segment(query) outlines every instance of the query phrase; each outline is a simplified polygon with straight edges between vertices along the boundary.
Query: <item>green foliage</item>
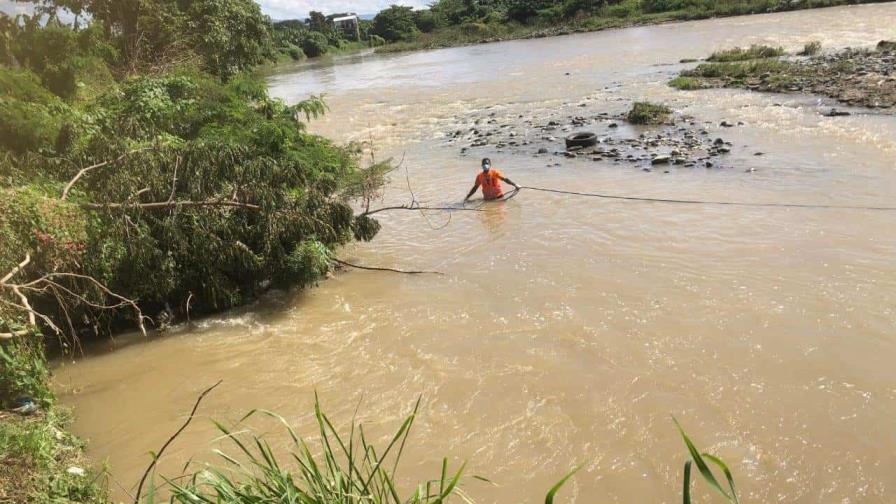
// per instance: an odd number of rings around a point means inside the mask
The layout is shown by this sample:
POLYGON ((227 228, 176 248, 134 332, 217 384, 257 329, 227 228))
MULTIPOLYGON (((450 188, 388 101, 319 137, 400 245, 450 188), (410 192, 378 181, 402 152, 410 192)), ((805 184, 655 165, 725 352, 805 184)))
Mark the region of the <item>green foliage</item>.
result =
POLYGON ((66 416, 51 406, 38 416, 27 418, 8 417, 0 420, 0 493, 11 502, 67 504, 107 504, 105 489, 99 484, 98 477, 87 470, 82 457, 82 445, 80 441, 64 431, 67 421, 66 416), (71 467, 85 468, 83 474, 68 472, 71 467))
POLYGON ((821 53, 822 45, 820 41, 812 41, 805 44, 803 48, 799 53, 799 55, 804 56, 813 56, 821 53))
POLYGON ((687 435, 677 420, 673 417, 675 424, 687 447, 692 460, 685 463, 683 471, 683 504, 691 504, 690 489, 690 478, 692 463, 696 465, 704 481, 719 494, 732 504, 739 504, 739 500, 731 471, 721 459, 705 452, 701 453, 687 435), (712 463, 722 470, 726 478, 728 486, 728 491, 724 490, 713 473, 707 461, 712 463))
POLYGON ((297 61, 304 60, 306 57, 306 55, 302 48, 295 46, 290 46, 286 49, 288 54, 292 60, 297 61))
POLYGON ((302 48, 306 55, 310 57, 318 57, 327 53, 329 49, 329 42, 326 36, 318 32, 308 32, 302 41, 302 48))
POLYGON ((427 9, 413 12, 414 22, 415 25, 420 32, 429 33, 433 31, 436 27, 436 20, 435 16, 431 10, 427 9))
POLYGON ((636 102, 627 115, 627 120, 633 124, 646 125, 661 124, 667 121, 672 112, 671 109, 663 105, 656 104, 645 102, 636 102))
POLYGON ((217 75, 228 78, 239 72, 247 70, 273 57, 273 42, 271 34, 272 27, 268 18, 262 14, 259 5, 252 0, 202 0, 190 2, 190 8, 186 11, 188 31, 193 34, 195 51, 201 56, 207 69, 217 75))
MULTIPOLYGON (((7 408, 13 406, 13 401, 20 397, 27 397, 33 399, 44 407, 48 407, 53 399, 53 395, 49 387, 49 372, 40 339, 29 335, 25 337, 18 337, 8 342, 0 343, 0 408, 7 408)), ((12 326, 0 319, 0 331, 16 330, 20 327, 12 326)))
POLYGON ((752 45, 745 49, 738 47, 732 49, 715 52, 706 60, 712 62, 729 62, 746 61, 756 59, 779 57, 785 53, 782 47, 773 47, 761 45, 752 45))
POLYGON ((0 148, 17 153, 36 150, 55 143, 64 121, 68 115, 68 109, 62 101, 40 85, 38 77, 29 71, 17 71, 0 68, 0 148))
POLYGON ((420 32, 415 22, 415 15, 411 7, 394 5, 382 11, 374 18, 373 33, 381 37, 389 42, 393 42, 403 40, 410 40, 416 37, 420 32))
POLYGON ((449 474, 447 459, 443 460, 441 476, 418 484, 410 495, 399 496, 396 474, 403 450, 415 420, 419 403, 405 420, 387 445, 378 448, 368 442, 362 426, 353 422, 347 435, 339 433, 316 400, 315 415, 320 434, 318 456, 282 417, 271 412, 256 410, 251 412, 233 429, 216 422, 223 439, 231 445, 232 452, 216 451, 223 461, 223 466, 208 465, 184 482, 178 479, 165 479, 166 491, 170 491, 171 502, 186 504, 209 502, 236 504, 260 502, 294 502, 306 504, 338 503, 343 504, 440 504, 458 492, 465 465, 449 474), (246 421, 258 417, 272 419, 282 425, 291 440, 287 455, 290 460, 297 462, 295 470, 290 472, 263 435, 257 434, 246 425, 246 421))
POLYGON ((714 78, 732 78, 741 79, 750 76, 758 76, 767 73, 780 73, 785 72, 793 66, 790 63, 774 59, 760 59, 756 60, 739 61, 720 63, 709 63, 698 65, 695 69, 682 72, 682 76, 687 77, 714 78))
POLYGON ((391 44, 378 51, 386 52, 444 47, 512 38, 536 37, 676 20, 686 20, 852 4, 877 2, 881 0, 437 0, 426 10, 413 12, 415 19, 426 21, 416 23, 423 36, 385 37, 391 44), (487 25, 487 30, 473 37, 464 27, 487 25), (430 14, 435 28, 430 30, 430 14))
POLYGON ((309 240, 302 243, 293 250, 289 255, 286 262, 286 267, 291 281, 295 282, 298 286, 305 286, 312 285, 325 276, 330 269, 331 257, 331 252, 324 244, 315 240, 309 240))
POLYGON ((684 77, 680 76, 673 79, 669 82, 669 86, 681 90, 696 90, 703 89, 706 87, 697 79, 689 77, 684 77))
MULTIPOLYGON (((71 62, 96 62, 93 72, 112 82, 89 93, 80 88, 68 104, 50 92, 49 63, 22 52, 31 70, 0 69, 0 229, 0 269, 7 271, 31 254, 27 277, 60 270, 91 276, 121 294, 137 300, 150 316, 167 304, 180 308, 189 297, 193 313, 229 308, 250 299, 267 280, 292 280, 308 285, 326 272, 322 254, 309 255, 309 242, 330 249, 360 236, 370 240, 378 227, 367 221, 361 232, 347 203, 358 164, 354 153, 306 132, 304 123, 327 112, 320 96, 289 106, 268 96, 264 82, 235 71, 252 60, 268 39, 256 5, 235 0, 231 2, 192 2, 194 17, 219 20, 198 33, 209 38, 193 47, 199 52, 212 51, 222 59, 205 58, 203 69, 182 64, 178 69, 124 78, 116 82, 102 57, 104 33, 90 28, 77 33, 62 27, 32 27, 31 39, 75 55, 71 62), (63 189, 83 167, 96 166, 77 181, 65 201, 60 200, 63 189), (240 37, 254 39, 253 45, 240 45, 240 37)), ((86 328, 95 333, 132 323, 133 311, 109 312, 89 304, 103 305, 108 295, 87 282, 68 277, 59 283, 79 298, 62 302, 50 292, 33 292, 32 303, 64 327, 73 320, 72 335, 86 328)), ((23 315, 3 305, 0 317, 7 324, 21 324, 23 315)))

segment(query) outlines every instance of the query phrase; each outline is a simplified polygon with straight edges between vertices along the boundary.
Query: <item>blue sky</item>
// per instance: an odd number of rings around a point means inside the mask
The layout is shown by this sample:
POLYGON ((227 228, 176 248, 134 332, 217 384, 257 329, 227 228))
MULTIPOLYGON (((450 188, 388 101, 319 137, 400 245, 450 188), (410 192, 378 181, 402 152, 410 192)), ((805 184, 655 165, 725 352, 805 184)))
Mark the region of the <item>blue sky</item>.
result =
MULTIPOLYGON (((264 12, 275 19, 305 18, 310 10, 317 10, 325 13, 344 12, 355 12, 361 14, 371 14, 376 13, 392 4, 406 5, 421 8, 428 4, 430 0, 257 0, 261 5, 264 12)), ((18 3, 11 0, 0 0, 0 11, 11 14, 28 12, 29 4, 18 3)))

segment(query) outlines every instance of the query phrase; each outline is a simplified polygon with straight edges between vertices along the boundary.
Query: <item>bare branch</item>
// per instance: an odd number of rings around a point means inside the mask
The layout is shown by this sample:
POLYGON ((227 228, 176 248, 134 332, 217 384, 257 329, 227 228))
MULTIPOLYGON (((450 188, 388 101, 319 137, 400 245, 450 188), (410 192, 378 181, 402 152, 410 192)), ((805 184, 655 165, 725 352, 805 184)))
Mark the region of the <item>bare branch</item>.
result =
POLYGON ((255 211, 259 211, 263 208, 258 205, 236 201, 224 200, 226 201, 215 200, 193 201, 188 200, 186 201, 173 201, 142 203, 85 203, 81 205, 85 208, 92 209, 109 209, 132 208, 143 210, 163 210, 172 208, 201 207, 224 207, 241 208, 255 211))
POLYGON ((413 204, 393 206, 362 212, 359 216, 367 216, 386 211, 397 210, 404 210, 417 211, 422 210, 455 211, 482 211, 482 209, 476 208, 446 207, 430 207, 416 206, 413 204))
POLYGON ((60 199, 65 200, 73 186, 77 183, 77 181, 89 172, 96 169, 104 167, 110 164, 115 163, 134 153, 148 150, 151 148, 142 148, 127 152, 113 160, 109 160, 81 169, 71 181, 65 186, 60 199))
POLYGON ((436 271, 425 271, 405 270, 401 270, 390 268, 362 266, 344 261, 337 258, 332 258, 332 260, 338 264, 358 269, 373 271, 384 271, 412 275, 427 274, 444 275, 444 273, 436 271))
POLYGON ((26 258, 18 265, 5 276, 0 280, 0 285, 6 284, 9 280, 13 278, 16 274, 29 264, 31 259, 30 254, 26 254, 26 258))
POLYGON ((221 384, 223 380, 219 380, 217 383, 203 391, 198 397, 190 414, 185 423, 169 438, 155 455, 152 461, 145 471, 139 483, 134 499, 134 504, 139 504, 143 487, 148 476, 169 445, 183 432, 192 421, 201 403, 205 396, 221 384))

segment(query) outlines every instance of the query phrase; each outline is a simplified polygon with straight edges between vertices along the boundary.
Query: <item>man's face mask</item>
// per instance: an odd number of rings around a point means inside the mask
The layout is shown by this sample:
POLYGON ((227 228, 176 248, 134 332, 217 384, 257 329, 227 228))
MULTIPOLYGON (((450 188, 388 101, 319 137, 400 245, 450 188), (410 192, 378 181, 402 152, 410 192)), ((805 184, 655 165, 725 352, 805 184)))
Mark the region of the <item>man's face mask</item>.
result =
POLYGON ((490 163, 483 163, 482 168, 483 171, 487 171, 490 170, 491 167, 490 163))

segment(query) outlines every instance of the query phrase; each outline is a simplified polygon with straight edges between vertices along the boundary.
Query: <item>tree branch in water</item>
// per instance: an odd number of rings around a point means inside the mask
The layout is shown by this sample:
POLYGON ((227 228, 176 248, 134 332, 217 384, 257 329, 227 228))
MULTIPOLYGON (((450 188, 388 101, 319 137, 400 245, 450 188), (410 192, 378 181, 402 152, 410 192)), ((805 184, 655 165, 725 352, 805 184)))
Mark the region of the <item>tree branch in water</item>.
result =
POLYGON ((184 424, 170 437, 153 457, 153 459, 145 471, 139 483, 134 499, 134 504, 139 504, 140 499, 143 487, 148 476, 169 445, 185 430, 192 421, 201 403, 205 396, 221 384, 223 380, 219 380, 217 383, 203 391, 198 397, 188 418, 184 424))

